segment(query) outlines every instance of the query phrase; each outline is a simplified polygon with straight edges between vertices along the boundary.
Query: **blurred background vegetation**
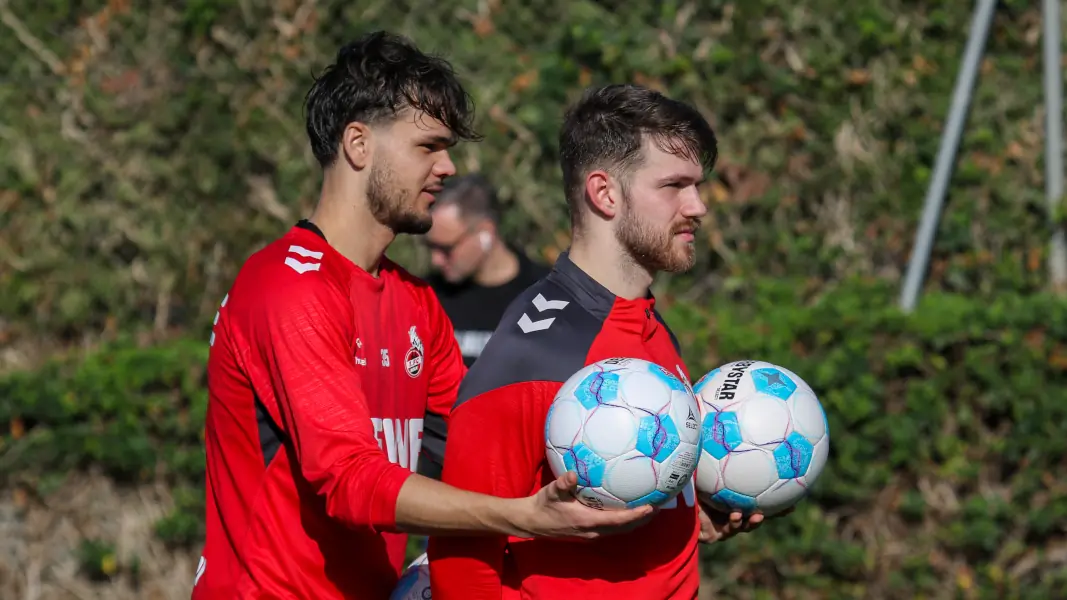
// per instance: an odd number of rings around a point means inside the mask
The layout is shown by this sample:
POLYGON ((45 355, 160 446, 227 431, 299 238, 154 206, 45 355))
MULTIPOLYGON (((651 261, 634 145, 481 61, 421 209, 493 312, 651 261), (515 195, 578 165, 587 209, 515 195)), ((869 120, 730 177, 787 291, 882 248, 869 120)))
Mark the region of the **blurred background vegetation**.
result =
MULTIPOLYGON (((450 59, 475 98, 484 143, 460 145, 453 154, 460 172, 483 171, 501 188, 507 237, 549 263, 568 243, 555 142, 562 111, 587 85, 628 81, 649 85, 699 106, 719 134, 721 159, 705 191, 709 208, 696 269, 656 284, 694 374, 746 356, 779 362, 800 373, 818 392, 829 414, 833 452, 814 495, 789 518, 704 552, 708 598, 1067 598, 1067 420, 1067 304, 1047 294, 1045 254, 1051 224, 1043 197, 1043 118, 1039 6, 1022 0, 1000 2, 938 236, 924 298, 914 316, 894 309, 971 18, 969 2, 783 0, 623 2, 616 0, 405 0, 147 1, 0 0, 0 375, 0 597, 188 598, 202 535, 204 368, 211 317, 243 259, 311 211, 321 179, 305 140, 301 104, 311 78, 349 38, 373 29, 389 28, 450 59)), ((427 257, 406 237, 390 253, 419 274, 427 257)))

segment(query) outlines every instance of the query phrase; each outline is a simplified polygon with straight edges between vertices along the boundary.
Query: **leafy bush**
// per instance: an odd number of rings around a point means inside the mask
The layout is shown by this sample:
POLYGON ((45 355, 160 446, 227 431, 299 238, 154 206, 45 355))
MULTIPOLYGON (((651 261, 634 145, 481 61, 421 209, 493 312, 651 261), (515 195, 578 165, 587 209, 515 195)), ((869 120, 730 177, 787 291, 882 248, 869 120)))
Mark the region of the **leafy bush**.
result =
MULTIPOLYGON (((536 256, 552 259, 567 241, 555 139, 563 109, 586 85, 631 81, 653 86, 695 104, 712 120, 720 138, 721 159, 706 196, 712 210, 700 239, 700 265, 688 279, 702 282, 695 289, 751 293, 754 279, 789 276, 830 283, 857 274, 895 281, 907 258, 969 26, 972 4, 863 0, 623 2, 605 0, 297 2, 201 0, 180 4, 41 1, 10 10, 3 22, 20 24, 19 35, 0 35, 0 80, 16 83, 0 87, 0 228, 0 309, 10 342, 45 334, 61 341, 113 336, 124 330, 199 327, 208 322, 242 259, 309 211, 318 196, 319 175, 305 139, 301 105, 312 75, 330 61, 338 45, 373 27, 406 33, 427 50, 446 53, 475 98, 484 143, 462 145, 453 153, 460 172, 482 171, 498 184, 507 209, 503 231, 536 256)), ((1048 222, 1043 204, 1040 10, 1033 2, 1000 2, 931 268, 931 287, 970 294, 1042 289, 1048 222)), ((405 238, 393 254, 415 267, 424 264, 424 254, 405 238)))
POLYGON ((753 357, 780 363, 800 373, 817 391, 828 413, 832 444, 828 468, 813 490, 813 501, 802 504, 792 517, 768 524, 762 532, 710 548, 704 558, 723 594, 739 598, 756 587, 782 597, 912 597, 1051 598, 1067 594, 1067 569, 1060 551, 1067 532, 1067 488, 1061 481, 1067 470, 1060 459, 1067 451, 1067 345, 1067 304, 1046 296, 1001 296, 989 302, 942 294, 928 297, 914 317, 905 317, 882 301, 892 292, 882 286, 849 285, 804 308, 771 308, 776 291, 762 293, 768 305, 726 305, 708 311, 681 304, 673 308, 671 317, 684 333, 693 370, 708 369, 730 360, 753 357))
MULTIPOLYGON (((680 336, 692 373, 699 374, 729 360, 754 357, 783 364, 798 372, 817 390, 829 416, 832 444, 828 466, 809 499, 790 517, 769 523, 758 532, 707 548, 704 557, 710 585, 724 598, 928 597, 1051 598, 1067 594, 1063 549, 1067 539, 1067 467, 1061 462, 1067 447, 1067 305, 1048 297, 1004 295, 990 301, 945 294, 930 295, 915 317, 904 317, 885 303, 890 291, 879 285, 849 283, 807 305, 788 305, 784 283, 759 290, 763 303, 724 303, 708 308, 664 298, 666 316, 680 336)), ((116 345, 79 360, 55 361, 40 371, 0 378, 3 420, 20 424, 4 436, 0 479, 31 485, 69 469, 94 465, 125 481, 164 477, 179 489, 176 512, 158 523, 157 532, 173 544, 198 544, 201 538, 203 457, 200 435, 205 409, 203 340, 180 340, 155 348, 116 345)))
POLYGON ((9 424, 8 432, 0 441, 0 488, 26 485, 46 494, 70 471, 92 467, 123 483, 154 481, 159 477, 174 488, 175 512, 157 524, 157 532, 167 543, 188 544, 202 540, 204 501, 204 452, 202 435, 207 404, 206 377, 207 344, 191 340, 179 340, 166 345, 146 348, 123 340, 82 358, 76 356, 53 360, 37 371, 13 373, 0 380, 0 422, 9 424))

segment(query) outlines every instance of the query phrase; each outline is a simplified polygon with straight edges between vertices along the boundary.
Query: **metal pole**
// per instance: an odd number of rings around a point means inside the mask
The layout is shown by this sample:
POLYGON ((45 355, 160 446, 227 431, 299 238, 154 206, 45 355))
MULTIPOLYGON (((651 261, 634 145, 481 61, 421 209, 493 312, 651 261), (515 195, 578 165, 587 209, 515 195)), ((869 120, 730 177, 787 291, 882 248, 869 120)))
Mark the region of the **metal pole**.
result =
MULTIPOLYGON (((1063 98, 1061 56, 1060 0, 1043 0, 1044 93, 1046 113, 1046 154, 1045 158, 1046 192, 1050 217, 1054 217, 1061 213, 1058 209, 1063 193, 1064 168, 1063 163, 1063 98)), ((1049 263, 1050 276, 1053 290, 1058 293, 1067 292, 1067 244, 1063 227, 1054 221, 1050 246, 1049 263)))
POLYGON ((953 94, 952 101, 930 185, 925 200, 919 228, 907 270, 901 298, 901 307, 906 312, 911 312, 915 306, 927 267, 942 207, 944 196, 949 182, 964 124, 968 115, 973 89, 996 5, 996 0, 978 0, 970 29, 970 33, 953 94))

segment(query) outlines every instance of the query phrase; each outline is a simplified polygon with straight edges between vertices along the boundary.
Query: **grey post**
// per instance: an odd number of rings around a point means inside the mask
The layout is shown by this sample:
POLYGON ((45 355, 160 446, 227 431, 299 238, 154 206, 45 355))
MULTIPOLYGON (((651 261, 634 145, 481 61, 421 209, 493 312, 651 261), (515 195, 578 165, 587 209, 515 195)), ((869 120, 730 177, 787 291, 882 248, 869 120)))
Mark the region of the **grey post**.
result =
MULTIPOLYGON (((1061 55, 1060 0, 1043 0, 1044 93, 1046 114, 1046 154, 1045 159, 1046 193, 1050 218, 1060 213, 1057 209, 1063 194, 1064 167, 1063 162, 1063 101, 1061 55)), ((1049 272, 1052 289, 1059 294, 1067 291, 1067 243, 1062 225, 1054 222, 1049 251, 1049 272)))
MULTIPOLYGON (((906 274, 901 299, 901 308, 908 313, 914 309, 925 275, 943 203, 969 107, 981 59, 996 6, 996 0, 978 0, 960 70, 957 78, 952 101, 930 185, 926 196, 920 224, 906 274)), ((1045 0, 1055 2, 1060 0, 1045 0)))

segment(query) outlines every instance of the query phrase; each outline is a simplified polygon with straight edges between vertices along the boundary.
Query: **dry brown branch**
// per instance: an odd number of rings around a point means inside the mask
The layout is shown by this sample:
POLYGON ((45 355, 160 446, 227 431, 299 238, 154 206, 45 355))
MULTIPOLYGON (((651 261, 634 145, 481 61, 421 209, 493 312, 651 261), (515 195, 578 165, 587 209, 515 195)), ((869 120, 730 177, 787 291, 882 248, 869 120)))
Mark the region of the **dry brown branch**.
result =
POLYGON ((0 0, 0 22, 12 31, 18 40, 55 74, 61 76, 66 74, 66 68, 62 61, 42 42, 28 30, 22 22, 10 9, 9 0, 0 0))

